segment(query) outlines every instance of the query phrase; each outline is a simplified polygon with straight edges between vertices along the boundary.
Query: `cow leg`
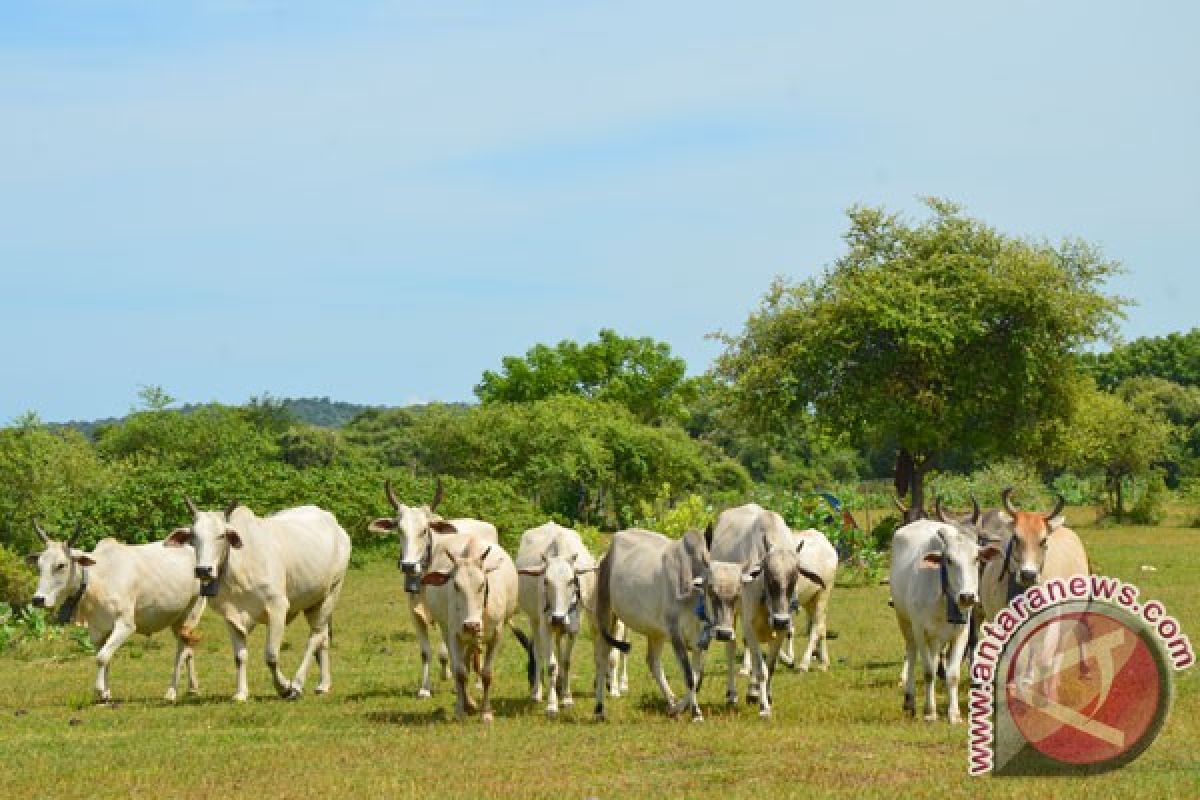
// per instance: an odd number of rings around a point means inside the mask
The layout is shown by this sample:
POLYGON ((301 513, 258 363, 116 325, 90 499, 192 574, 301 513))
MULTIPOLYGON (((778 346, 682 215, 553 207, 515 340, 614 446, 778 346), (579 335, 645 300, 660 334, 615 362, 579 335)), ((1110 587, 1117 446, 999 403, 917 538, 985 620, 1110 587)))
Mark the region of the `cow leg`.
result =
POLYGON ((752 658, 749 646, 747 641, 743 638, 743 657, 741 666, 739 671, 739 675, 744 676, 751 676, 753 668, 752 665, 752 658))
POLYGON ((570 682, 571 660, 576 640, 575 634, 568 633, 561 636, 559 640, 559 664, 558 687, 561 705, 566 708, 574 707, 574 702, 570 682))
POLYGON ((172 675, 172 679, 169 687, 165 695, 165 699, 169 702, 175 702, 177 697, 177 686, 184 662, 191 663, 191 652, 190 647, 184 639, 176 632, 176 641, 177 643, 172 675))
POLYGON ((493 681, 493 669, 494 663, 505 628, 501 625, 485 643, 481 661, 480 677, 482 684, 481 713, 481 721, 485 723, 491 723, 494 717, 491 705, 491 689, 493 681))
MULTIPOLYGON (((319 607, 305 611, 306 618, 310 627, 310 632, 303 655, 291 683, 297 694, 303 691, 307 678, 307 672, 314 656, 324 652, 328 637, 328 623, 322 621, 321 609, 319 607)), ((327 675, 327 664, 320 664, 320 682, 316 690, 318 694, 328 691, 327 679, 331 684, 331 677, 327 675)))
POLYGON ((559 670, 559 664, 556 649, 556 635, 546 627, 543 620, 541 641, 543 646, 544 670, 546 682, 547 700, 546 713, 551 716, 556 715, 559 709, 559 688, 558 684, 559 670))
POLYGON ((113 629, 96 655, 96 662, 98 667, 95 688, 97 702, 107 702, 111 700, 111 695, 108 685, 108 668, 112 658, 120 647, 136 630, 133 624, 120 617, 115 622, 113 629))
POLYGON ((461 644, 452 637, 447 637, 451 640, 448 644, 448 654, 454 677, 456 698, 455 707, 455 716, 457 720, 463 720, 469 711, 468 704, 467 684, 468 676, 468 662, 461 651, 461 644))
POLYGON ((662 650, 665 643, 660 637, 647 637, 647 665, 659 688, 669 709, 674 708, 676 700, 665 675, 662 662, 662 650))
POLYGON ((247 669, 247 653, 246 640, 247 632, 243 630, 232 622, 227 620, 227 624, 235 663, 236 679, 236 691, 233 697, 234 701, 243 702, 248 699, 247 669))
MULTIPOLYGON (((686 709, 691 709, 693 721, 702 721, 703 718, 697 701, 697 694, 698 683, 702 673, 694 671, 687 644, 678 630, 672 630, 671 635, 671 643, 685 681, 687 691, 683 699, 678 705, 671 708, 669 713, 673 716, 686 709)), ((701 663, 703 659, 702 651, 695 651, 701 663)))
POLYGON ((928 722, 937 721, 937 715, 935 699, 935 686, 938 662, 940 661, 940 648, 935 648, 925 635, 922 636, 919 642, 919 651, 925 684, 924 720, 928 722))
POLYGON ((747 697, 748 702, 758 702, 760 716, 769 716, 771 713, 769 695, 769 668, 760 643, 756 635, 751 635, 747 640, 753 668, 752 682, 747 697))
MULTIPOLYGON (((409 595, 409 602, 411 618, 420 649, 421 657, 421 680, 417 694, 418 698, 426 698, 431 696, 431 683, 430 668, 432 657, 428 622, 420 603, 419 595, 409 595)), ((446 652, 443 645, 439 653, 440 658, 446 652)), ((443 656, 442 660, 443 668, 446 662, 443 656)))
POLYGON ((783 641, 782 637, 776 635, 768 645, 768 652, 766 658, 764 681, 761 694, 762 700, 760 707, 760 716, 767 717, 772 714, 773 695, 772 691, 773 679, 777 669, 779 654, 783 641))
MULTIPOLYGON (((606 716, 604 704, 606 689, 606 683, 613 649, 597 629, 593 635, 594 657, 594 696, 595 701, 594 716, 596 720, 603 720, 606 716)), ((601 621, 602 625, 608 621, 601 621)))
POLYGON ((285 699, 295 699, 301 693, 283 674, 278 662, 286 627, 288 607, 286 599, 277 599, 266 608, 267 622, 267 634, 264 652, 264 660, 278 694, 285 699))
MULTIPOLYGON (((611 696, 618 697, 628 692, 628 655, 615 649, 610 650, 609 665, 610 675, 609 686, 611 696)), ((623 622, 617 620, 613 629, 613 636, 621 641, 626 638, 626 630, 623 622)))
POLYGON ((949 723, 956 724, 961 722, 958 697, 958 690, 961 668, 969 634, 969 630, 965 628, 952 640, 946 663, 946 674, 945 681, 948 698, 947 718, 949 723))
POLYGON ((917 642, 909 620, 897 614, 897 619, 905 644, 905 654, 900 677, 900 685, 904 691, 903 711, 910 715, 915 715, 915 677, 914 666, 917 653, 917 642))
POLYGON ((809 671, 813 657, 817 654, 819 648, 821 652, 821 658, 820 663, 823 670, 828 668, 828 656, 825 645, 826 616, 828 603, 828 593, 820 590, 806 605, 806 615, 808 619, 808 640, 804 654, 798 666, 801 671, 809 671))
POLYGON ((736 660, 736 639, 732 639, 726 643, 727 673, 726 700, 727 705, 736 705, 738 701, 738 694, 736 682, 737 673, 736 660))

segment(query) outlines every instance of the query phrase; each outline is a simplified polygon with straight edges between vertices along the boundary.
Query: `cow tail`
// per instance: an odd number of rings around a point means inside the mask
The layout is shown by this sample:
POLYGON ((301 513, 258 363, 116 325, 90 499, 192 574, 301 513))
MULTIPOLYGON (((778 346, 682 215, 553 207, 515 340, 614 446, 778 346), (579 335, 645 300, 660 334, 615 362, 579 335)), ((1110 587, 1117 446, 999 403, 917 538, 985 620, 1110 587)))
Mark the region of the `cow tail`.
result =
POLYGON ((611 562, 610 553, 606 553, 598 565, 596 599, 595 603, 596 615, 596 626, 600 634, 608 645, 623 653, 630 652, 631 647, 628 642, 617 640, 609 633, 608 626, 612 619, 610 591, 611 562))
POLYGON ((527 658, 527 676, 531 690, 534 686, 536 681, 536 669, 535 656, 532 642, 528 636, 521 630, 510 623, 509 627, 513 634, 523 647, 526 652, 527 658))

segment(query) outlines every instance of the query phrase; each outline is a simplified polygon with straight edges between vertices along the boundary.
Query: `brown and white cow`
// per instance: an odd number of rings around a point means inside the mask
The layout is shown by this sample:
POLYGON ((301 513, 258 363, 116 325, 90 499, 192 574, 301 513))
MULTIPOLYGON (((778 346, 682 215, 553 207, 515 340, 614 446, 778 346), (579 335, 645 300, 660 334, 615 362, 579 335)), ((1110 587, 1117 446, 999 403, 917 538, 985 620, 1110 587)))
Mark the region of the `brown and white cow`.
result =
MULTIPOLYGON (((399 501, 389 481, 385 481, 385 495, 395 511, 394 516, 375 519, 368 528, 372 533, 385 534, 396 532, 400 539, 400 553, 397 565, 404 575, 404 587, 411 617, 421 652, 421 682, 416 696, 423 698, 431 697, 431 680, 430 669, 432 654, 429 627, 432 622, 425 600, 425 586, 422 579, 429 566, 435 546, 444 538, 457 533, 469 534, 485 544, 498 544, 498 531, 491 523, 469 518, 444 519, 436 510, 444 495, 443 485, 439 477, 431 502, 427 505, 409 506, 399 501)), ((444 645, 438 645, 438 655, 444 678, 449 679, 451 675, 448 651, 444 645)))
POLYGON ((190 694, 198 691, 192 646, 199 639, 195 632, 205 607, 192 553, 164 547, 164 542, 128 546, 113 539, 103 539, 90 554, 72 547, 74 536, 64 541, 53 541, 35 521, 34 527, 45 548, 42 553, 29 556, 29 562, 39 570, 39 582, 32 600, 34 607, 59 609, 62 621, 79 620, 87 625, 91 641, 97 649, 96 699, 101 703, 111 700, 107 671, 114 654, 133 633, 149 635, 170 627, 177 640, 173 677, 165 699, 174 702, 182 665, 187 664, 190 694))
MULTIPOLYGON (((448 650, 456 687, 456 718, 460 719, 477 709, 466 684, 471 665, 477 669, 482 683, 481 720, 486 723, 492 722, 491 692, 494 663, 504 631, 517 609, 518 601, 517 573, 513 561, 499 545, 484 544, 469 534, 455 534, 440 539, 433 551, 429 568, 422 575, 422 584, 426 587, 425 598, 431 617, 441 629, 448 650)), ((526 650, 532 672, 533 646, 518 629, 510 628, 526 650)))

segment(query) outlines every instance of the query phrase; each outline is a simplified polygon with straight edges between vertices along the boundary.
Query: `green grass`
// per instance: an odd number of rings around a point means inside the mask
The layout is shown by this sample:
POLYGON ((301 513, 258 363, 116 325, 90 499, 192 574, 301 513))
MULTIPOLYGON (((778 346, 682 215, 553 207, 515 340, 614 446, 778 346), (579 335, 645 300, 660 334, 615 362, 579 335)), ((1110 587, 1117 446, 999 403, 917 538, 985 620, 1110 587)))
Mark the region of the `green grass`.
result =
MULTIPOLYGON (((262 628, 251 637, 251 702, 234 705, 232 660, 222 622, 208 614, 197 656, 203 694, 172 707, 162 701, 174 648, 169 636, 131 641, 118 655, 110 672, 117 707, 90 705, 94 663, 65 642, 25 646, 0 661, 0 798, 49 797, 400 797, 825 797, 1191 798, 1200 796, 1200 671, 1178 675, 1176 705, 1164 733, 1144 756, 1122 771, 1088 779, 971 779, 966 776, 965 728, 905 719, 897 683, 901 645, 884 587, 838 588, 831 609, 833 667, 828 674, 781 672, 776 683, 775 718, 764 722, 749 705, 732 711, 723 708, 723 662, 710 656, 702 700, 707 718, 703 724, 667 719, 644 664, 645 642, 634 636, 630 695, 612 703, 607 724, 590 722, 591 645, 584 641, 576 653, 576 709, 549 721, 527 700, 521 647, 510 637, 503 646, 497 683, 496 723, 453 722, 451 685, 440 681, 431 700, 415 699, 419 659, 391 558, 351 571, 336 619, 333 695, 306 695, 294 704, 275 699, 261 658, 262 628)), ((1146 597, 1159 598, 1200 644, 1200 533, 1182 528, 1083 530, 1093 558, 1108 573, 1138 584, 1146 597)), ((306 627, 300 618, 290 629, 283 667, 294 670, 306 627)))

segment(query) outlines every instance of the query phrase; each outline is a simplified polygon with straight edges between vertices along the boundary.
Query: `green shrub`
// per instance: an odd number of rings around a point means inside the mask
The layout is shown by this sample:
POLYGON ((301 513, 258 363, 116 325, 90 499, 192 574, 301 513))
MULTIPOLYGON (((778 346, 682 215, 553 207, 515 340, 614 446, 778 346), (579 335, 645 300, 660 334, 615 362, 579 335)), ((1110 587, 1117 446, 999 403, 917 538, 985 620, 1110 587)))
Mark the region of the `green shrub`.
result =
POLYGON ((659 532, 671 538, 679 538, 685 533, 692 530, 703 531, 714 519, 715 515, 712 509, 700 495, 690 494, 673 504, 670 484, 663 483, 653 502, 639 501, 639 514, 633 525, 659 532))
POLYGON ((340 438, 337 432, 329 429, 306 426, 293 426, 281 434, 278 441, 281 459, 289 465, 301 469, 319 466, 330 466, 336 461, 340 448, 340 438))
POLYGON ((1170 499, 1170 494, 1160 473, 1155 471, 1147 479, 1145 488, 1128 515, 1129 521, 1139 525, 1158 525, 1164 520, 1167 514, 1167 505, 1170 499))
POLYGON ((15 607, 26 606, 30 601, 37 585, 36 575, 22 556, 0 545, 0 601, 15 607))

